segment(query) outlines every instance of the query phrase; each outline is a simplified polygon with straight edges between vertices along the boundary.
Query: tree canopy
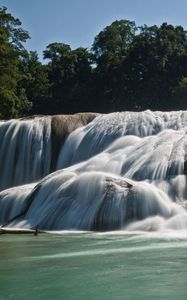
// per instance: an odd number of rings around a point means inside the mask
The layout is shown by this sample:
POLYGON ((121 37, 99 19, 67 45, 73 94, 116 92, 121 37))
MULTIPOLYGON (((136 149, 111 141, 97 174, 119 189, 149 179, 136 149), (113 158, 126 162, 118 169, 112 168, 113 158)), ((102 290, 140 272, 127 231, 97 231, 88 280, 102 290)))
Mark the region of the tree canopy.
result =
POLYGON ((19 59, 24 55, 25 50, 23 44, 29 37, 28 33, 20 27, 21 23, 18 19, 16 19, 9 13, 7 13, 6 7, 0 8, 0 118, 5 118, 18 117, 22 110, 29 108, 29 103, 24 92, 24 89, 18 87, 18 83, 22 76, 18 70, 19 59))
POLYGON ((81 111, 88 111, 107 112, 127 110, 141 110, 145 109, 162 110, 187 109, 187 31, 181 26, 174 26, 165 22, 159 26, 155 25, 151 26, 144 25, 138 27, 133 21, 125 20, 117 20, 110 25, 105 27, 95 38, 93 44, 89 49, 81 47, 74 49, 62 42, 54 42, 49 44, 43 52, 45 63, 40 62, 36 51, 28 52, 23 45, 29 38, 28 32, 22 29, 20 20, 15 18, 3 6, 0 10, 0 118, 9 118, 32 114, 44 114, 73 113, 81 111))

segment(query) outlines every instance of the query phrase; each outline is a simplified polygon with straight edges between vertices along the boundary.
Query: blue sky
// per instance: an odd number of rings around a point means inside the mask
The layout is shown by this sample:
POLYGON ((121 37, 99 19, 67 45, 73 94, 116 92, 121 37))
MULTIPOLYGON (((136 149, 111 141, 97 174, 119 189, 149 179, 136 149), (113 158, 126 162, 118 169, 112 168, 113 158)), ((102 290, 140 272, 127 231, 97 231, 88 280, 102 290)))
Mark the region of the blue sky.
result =
POLYGON ((98 0, 0 0, 0 6, 6 6, 11 13, 22 21, 22 27, 30 32, 31 39, 26 46, 28 50, 37 50, 41 59, 42 57, 42 52, 49 43, 54 42, 63 42, 71 45, 73 49, 80 46, 86 47, 90 47, 93 42, 95 36, 106 26, 110 24, 117 19, 126 19, 135 21, 138 26, 144 24, 151 25, 155 24, 159 25, 165 21, 174 25, 181 25, 187 30, 187 0, 98 0))

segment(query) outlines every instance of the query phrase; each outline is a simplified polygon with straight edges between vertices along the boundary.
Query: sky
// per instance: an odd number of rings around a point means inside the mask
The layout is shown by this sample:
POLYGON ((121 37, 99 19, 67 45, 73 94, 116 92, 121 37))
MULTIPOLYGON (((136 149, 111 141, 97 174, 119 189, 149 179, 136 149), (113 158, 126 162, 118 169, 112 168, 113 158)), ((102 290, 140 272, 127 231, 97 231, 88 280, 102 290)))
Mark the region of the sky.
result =
POLYGON ((97 0, 0 0, 0 7, 6 6, 11 14, 21 20, 22 24, 22 28, 28 31, 31 37, 25 46, 29 50, 36 50, 42 61, 42 54, 48 44, 54 42, 61 42, 69 44, 73 50, 80 46, 90 48, 96 35, 108 25, 116 20, 125 19, 135 21, 137 26, 145 24, 150 25, 159 25, 165 21, 173 25, 181 25, 187 30, 187 0, 97 0))

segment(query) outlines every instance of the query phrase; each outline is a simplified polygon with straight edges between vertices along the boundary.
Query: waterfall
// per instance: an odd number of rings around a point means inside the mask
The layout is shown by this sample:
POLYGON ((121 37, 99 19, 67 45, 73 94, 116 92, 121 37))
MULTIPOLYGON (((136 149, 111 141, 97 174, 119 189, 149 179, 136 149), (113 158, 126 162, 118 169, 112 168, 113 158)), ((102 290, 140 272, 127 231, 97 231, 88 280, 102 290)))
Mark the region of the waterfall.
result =
POLYGON ((113 113, 106 115, 99 116, 85 128, 80 128, 72 133, 68 138, 61 151, 62 155, 59 156, 58 161, 58 169, 63 168, 89 158, 103 151, 116 140, 121 137, 128 136, 139 137, 141 138, 149 136, 154 136, 165 130, 170 129, 176 131, 185 130, 187 126, 187 111, 169 112, 153 112, 148 110, 143 112, 127 112, 113 113))
POLYGON ((2 224, 13 218, 18 215, 23 211, 26 209, 27 203, 27 196, 34 186, 34 184, 28 184, 30 185, 25 185, 5 190, 1 192, 0 193, 0 209, 1 207, 0 216, 0 224, 2 224))
POLYGON ((0 125, 0 139, 1 143, 0 150, 0 189, 4 189, 8 187, 16 186, 30 182, 36 181, 43 177, 49 173, 50 163, 51 150, 50 131, 51 131, 50 118, 33 118, 35 119, 21 120, 23 121, 15 120, 11 120, 0 125))
POLYGON ((19 120, 11 120, 6 122, 0 121, 0 128, 0 190, 15 186, 17 186, 37 181, 47 175, 52 171, 56 170, 56 163, 60 149, 66 138, 73 130, 90 122, 98 114, 90 113, 81 113, 72 116, 70 115, 66 116, 62 115, 43 117, 36 117, 19 120))
POLYGON ((50 117, 22 121, 14 120, 0 123, 0 136, 3 142, 0 151, 0 162, 1 166, 0 185, 4 189, 0 194, 0 223, 10 227, 34 228, 38 226, 44 230, 127 230, 131 231, 146 230, 174 230, 187 229, 187 121, 187 111, 169 112, 157 112, 146 111, 142 112, 123 112, 104 115, 96 115, 88 121, 79 124, 67 130, 70 119, 63 118, 63 125, 58 123, 58 134, 54 132, 50 117), (53 142, 58 135, 58 149, 53 150, 53 142), (66 127, 68 134, 60 133, 66 127), (16 185, 17 187, 7 189, 5 188, 16 185), (53 161, 53 167, 51 170, 51 161, 53 161), (29 182, 33 184, 22 185, 29 182))

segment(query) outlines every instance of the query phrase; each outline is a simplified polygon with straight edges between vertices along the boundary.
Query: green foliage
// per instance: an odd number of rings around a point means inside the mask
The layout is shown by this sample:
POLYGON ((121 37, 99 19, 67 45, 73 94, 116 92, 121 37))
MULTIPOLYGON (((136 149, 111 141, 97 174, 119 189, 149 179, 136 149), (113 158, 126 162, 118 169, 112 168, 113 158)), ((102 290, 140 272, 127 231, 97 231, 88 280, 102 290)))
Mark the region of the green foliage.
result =
POLYGON ((95 38, 91 50, 81 47, 73 49, 67 44, 54 42, 48 45, 44 52, 44 58, 47 63, 43 64, 39 61, 37 52, 33 51, 28 53, 22 45, 29 37, 28 33, 22 29, 20 20, 15 18, 3 6, 0 10, 0 118, 9 118, 29 114, 44 114, 73 113, 81 111, 90 111, 107 112, 125 110, 160 109, 160 110, 187 109, 187 33, 182 26, 175 26, 165 23, 160 26, 145 26, 137 27, 134 22, 127 20, 116 21, 102 30, 95 38))
POLYGON ((52 105, 50 109, 52 113, 67 112, 73 112, 77 111, 82 99, 77 99, 77 95, 84 97, 84 91, 87 91, 86 86, 88 84, 91 74, 92 70, 91 65, 92 61, 91 59, 91 55, 86 49, 81 47, 74 50, 71 50, 70 46, 66 44, 60 43, 53 43, 49 44, 44 52, 44 58, 48 60, 48 71, 49 79, 51 86, 52 105))
POLYGON ((49 91, 50 86, 48 78, 48 72, 47 67, 40 62, 38 58, 38 55, 36 51, 30 51, 32 52, 26 54, 19 62, 19 71, 22 75, 22 77, 20 81, 19 80, 19 85, 20 89, 24 89, 26 95, 29 100, 32 104, 32 108, 30 112, 33 113, 43 113, 45 107, 49 100, 50 96, 50 89, 49 91))
POLYGON ((108 26, 96 36, 92 47, 93 52, 94 50, 95 60, 98 68, 103 67, 104 69, 111 65, 119 64, 127 55, 131 47, 131 45, 135 35, 136 29, 135 23, 127 20, 114 21, 110 26, 108 26))
POLYGON ((22 90, 18 91, 18 83, 21 76, 18 70, 18 65, 20 56, 22 56, 25 51, 22 43, 29 37, 27 33, 20 28, 21 22, 17 19, 14 18, 11 14, 7 13, 7 9, 4 7, 0 9, 0 118, 7 118, 16 117, 26 108, 28 108, 29 104, 26 99, 26 97, 22 90))
POLYGON ((133 43, 133 47, 128 59, 128 63, 130 63, 132 71, 129 74, 129 82, 132 90, 137 89, 134 93, 134 100, 139 99, 138 104, 141 108, 162 109, 169 109, 173 104, 168 102, 172 94, 174 89, 178 86, 181 79, 186 73, 187 69, 187 38, 186 33, 181 26, 174 26, 163 23, 160 27, 154 26, 148 27, 146 26, 140 27, 140 32, 136 37, 133 43))
POLYGON ((99 102, 102 103, 101 111, 109 111, 131 109, 167 109, 178 108, 175 99, 174 101, 175 90, 179 85, 181 78, 186 75, 187 69, 187 40, 186 31, 180 26, 174 26, 163 23, 160 27, 154 26, 149 27, 145 25, 141 27, 137 28, 134 22, 125 21, 117 21, 108 26, 96 37, 92 48, 95 52, 96 61, 97 87, 99 87, 99 102))
MULTIPOLYGON (((110 26, 108 26, 96 36, 92 47, 93 55, 95 59, 96 67, 94 71, 95 75, 95 79, 94 82, 96 98, 96 106, 100 106, 99 107, 98 111, 105 112, 115 111, 120 109, 120 97, 121 93, 119 89, 121 82, 121 66, 131 50, 132 45, 137 29, 135 23, 127 20, 114 21, 110 26)), ((123 83, 122 91, 125 87, 124 82, 123 83)))

